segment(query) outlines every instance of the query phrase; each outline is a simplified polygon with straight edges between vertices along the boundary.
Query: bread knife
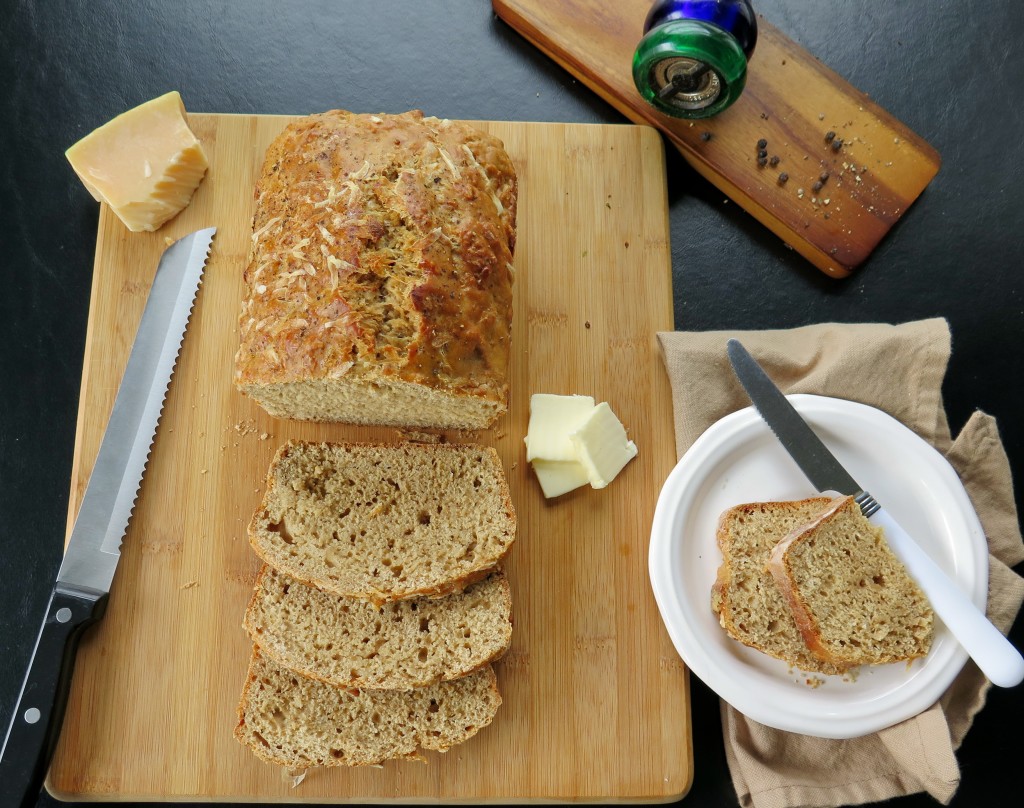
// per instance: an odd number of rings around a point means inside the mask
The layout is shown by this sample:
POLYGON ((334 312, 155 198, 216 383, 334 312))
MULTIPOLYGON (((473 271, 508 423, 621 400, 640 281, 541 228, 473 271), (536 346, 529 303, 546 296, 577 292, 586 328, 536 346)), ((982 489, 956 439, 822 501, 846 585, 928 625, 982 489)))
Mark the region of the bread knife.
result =
POLYGON ((831 491, 853 496, 866 517, 883 530, 889 545, 928 598, 934 611, 990 681, 997 686, 1012 687, 1024 680, 1024 659, 1017 650, 881 505, 853 479, 739 341, 730 338, 726 350, 734 371, 758 412, 802 471, 819 491, 831 491))
POLYGON ((85 629, 102 617, 120 554, 120 545, 127 528, 176 361, 201 280, 215 228, 205 228, 179 240, 163 251, 95 462, 57 577, 0 754, 0 803, 4 806, 35 806, 61 729, 78 643, 85 629))

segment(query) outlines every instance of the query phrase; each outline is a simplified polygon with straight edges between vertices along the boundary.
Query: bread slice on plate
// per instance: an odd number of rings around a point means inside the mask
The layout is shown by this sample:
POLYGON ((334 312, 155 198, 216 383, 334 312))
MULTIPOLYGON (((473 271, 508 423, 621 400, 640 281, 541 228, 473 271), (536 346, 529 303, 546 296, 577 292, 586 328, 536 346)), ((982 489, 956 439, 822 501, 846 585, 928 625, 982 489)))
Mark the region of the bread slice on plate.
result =
POLYGON ((368 602, 326 593, 305 585, 266 565, 260 573, 245 619, 245 627, 262 652, 280 664, 311 677, 339 687, 404 690, 462 677, 502 655, 510 645, 512 631, 510 586, 500 569, 463 592, 436 599, 423 598, 398 601, 379 607, 368 602))
POLYGON ((467 740, 491 722, 502 700, 490 665, 467 677, 409 691, 347 690, 309 679, 277 664, 254 649, 240 704, 235 737, 265 761, 298 770, 315 766, 374 765, 392 759, 422 759, 418 749, 442 751, 467 740))
POLYGON ((768 560, 775 545, 794 529, 811 521, 828 507, 832 499, 822 497, 789 502, 762 502, 737 505, 721 514, 717 532, 717 541, 723 557, 712 591, 712 607, 725 631, 736 640, 804 671, 831 674, 841 674, 845 668, 822 660, 810 652, 804 642, 796 621, 767 568, 768 560))
POLYGON ((842 497, 809 524, 793 531, 772 550, 768 568, 794 617, 807 647, 822 662, 839 666, 889 663, 923 657, 930 648, 933 630, 933 613, 929 602, 887 544, 881 529, 868 522, 852 497, 842 497))
POLYGON ((279 450, 268 472, 265 495, 250 524, 248 537, 255 552, 268 564, 302 582, 339 595, 368 600, 376 604, 423 596, 436 597, 455 592, 487 576, 508 552, 515 538, 516 520, 501 462, 495 450, 477 445, 425 444, 374 445, 289 442, 279 450))

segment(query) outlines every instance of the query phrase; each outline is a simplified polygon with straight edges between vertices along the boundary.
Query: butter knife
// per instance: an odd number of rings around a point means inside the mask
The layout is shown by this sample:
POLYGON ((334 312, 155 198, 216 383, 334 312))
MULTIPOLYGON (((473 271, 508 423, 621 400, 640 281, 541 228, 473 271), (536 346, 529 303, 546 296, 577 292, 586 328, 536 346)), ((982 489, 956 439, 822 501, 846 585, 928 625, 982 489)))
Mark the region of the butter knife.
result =
POLYGON ((102 617, 120 554, 120 546, 133 508, 164 401, 200 282, 215 229, 209 228, 191 234, 168 247, 161 258, 97 456, 50 599, 0 755, 0 806, 35 806, 61 727, 77 648, 83 631, 102 617))
POLYGON ((930 601, 934 611, 990 681, 997 686, 1012 687, 1024 680, 1024 659, 1018 651, 879 503, 853 479, 739 341, 732 339, 727 343, 727 353, 735 373, 760 415, 802 471, 819 491, 832 491, 853 496, 864 514, 873 523, 881 527, 892 550, 904 564, 930 601))

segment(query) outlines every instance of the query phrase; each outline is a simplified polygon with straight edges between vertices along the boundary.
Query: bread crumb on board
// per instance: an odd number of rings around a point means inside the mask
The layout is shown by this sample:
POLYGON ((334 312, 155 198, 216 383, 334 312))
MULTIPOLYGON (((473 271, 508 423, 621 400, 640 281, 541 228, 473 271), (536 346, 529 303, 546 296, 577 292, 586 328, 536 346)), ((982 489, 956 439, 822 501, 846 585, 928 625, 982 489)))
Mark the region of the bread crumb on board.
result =
POLYGON ((256 422, 252 419, 246 419, 235 424, 234 424, 233 428, 238 434, 245 436, 256 433, 257 429, 256 422))
POLYGON ((304 780, 309 770, 307 769, 295 769, 285 768, 281 770, 282 780, 289 784, 290 788, 297 788, 304 780))
POLYGON ((439 434, 417 430, 405 429, 396 429, 399 439, 408 442, 433 444, 445 442, 445 436, 439 434))
POLYGON ((198 587, 199 583, 197 580, 192 580, 182 584, 179 588, 179 590, 186 590, 191 588, 198 587))

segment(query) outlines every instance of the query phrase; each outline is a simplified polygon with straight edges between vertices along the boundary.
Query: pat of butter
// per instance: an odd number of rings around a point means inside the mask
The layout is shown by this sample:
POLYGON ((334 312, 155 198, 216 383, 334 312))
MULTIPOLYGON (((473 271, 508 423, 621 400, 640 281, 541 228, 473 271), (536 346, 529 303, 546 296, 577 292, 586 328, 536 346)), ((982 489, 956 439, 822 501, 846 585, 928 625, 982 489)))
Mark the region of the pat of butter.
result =
POLYGON ((576 451, 569 437, 595 409, 595 403, 593 397, 574 395, 533 394, 531 398, 528 431, 526 439, 528 461, 542 460, 574 463, 577 459, 576 451))
POLYGON ((578 462, 538 460, 533 461, 532 466, 542 489, 544 496, 549 499, 559 496, 589 483, 589 476, 585 468, 578 462))
POLYGON ((154 231, 182 210, 188 203, 207 170, 208 161, 200 143, 189 128, 180 94, 175 90, 123 113, 74 144, 66 153, 67 158, 83 183, 96 200, 107 204, 131 231, 154 231))
POLYGON ((630 460, 637 455, 637 446, 628 439, 624 428, 607 403, 600 403, 569 437, 576 451, 576 457, 587 473, 590 484, 595 488, 602 488, 607 486, 630 460))

